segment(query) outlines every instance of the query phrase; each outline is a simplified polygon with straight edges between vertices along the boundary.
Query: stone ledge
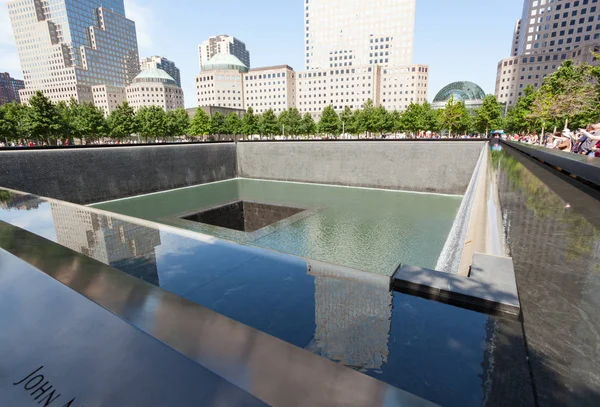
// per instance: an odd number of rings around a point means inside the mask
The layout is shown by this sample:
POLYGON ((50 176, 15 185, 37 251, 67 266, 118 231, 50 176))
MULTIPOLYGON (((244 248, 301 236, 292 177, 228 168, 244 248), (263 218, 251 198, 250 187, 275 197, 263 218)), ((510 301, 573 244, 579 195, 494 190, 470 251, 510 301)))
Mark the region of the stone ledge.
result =
POLYGON ((450 304, 491 314, 509 314, 515 316, 520 316, 520 305, 514 271, 513 263, 511 258, 474 253, 470 276, 466 277, 407 265, 400 265, 392 277, 391 287, 395 290, 450 304))

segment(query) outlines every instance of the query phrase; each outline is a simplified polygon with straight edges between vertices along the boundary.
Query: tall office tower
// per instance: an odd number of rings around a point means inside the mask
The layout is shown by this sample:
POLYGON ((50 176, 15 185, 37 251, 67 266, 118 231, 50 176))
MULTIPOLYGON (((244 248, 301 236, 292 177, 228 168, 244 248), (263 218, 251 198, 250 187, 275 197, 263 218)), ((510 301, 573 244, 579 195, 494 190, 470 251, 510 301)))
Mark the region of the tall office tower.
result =
POLYGON ((53 101, 67 100, 72 97, 79 101, 92 101, 91 87, 97 85, 106 85, 124 87, 131 82, 139 72, 139 59, 135 23, 125 17, 124 4, 123 0, 14 0, 8 2, 9 14, 25 81, 25 89, 20 92, 22 102, 26 102, 39 89, 53 101))
POLYGON ((514 106, 526 87, 531 84, 535 89, 541 86, 545 77, 553 72, 567 59, 571 59, 578 63, 584 62, 597 63, 592 54, 600 49, 600 14, 598 0, 525 0, 521 19, 517 23, 511 49, 512 56, 500 61, 497 68, 496 95, 498 101, 514 106))
POLYGON ((250 56, 249 51, 247 51, 245 43, 234 37, 226 35, 219 35, 211 37, 200 44, 198 48, 200 67, 201 68, 214 56, 218 54, 231 54, 238 58, 246 67, 250 68, 250 56))
POLYGON ((181 87, 180 71, 177 67, 174 62, 160 56, 149 56, 151 57, 142 58, 140 61, 140 68, 142 71, 148 69, 154 68, 163 70, 176 81, 178 87, 181 87))
POLYGON ((0 105, 14 101, 20 104, 19 91, 24 88, 24 81, 12 78, 9 73, 0 73, 0 105))
POLYGON ((305 22, 305 69, 322 69, 340 67, 373 65, 394 66, 408 65, 412 63, 414 36, 415 8, 416 0, 305 0, 304 18, 305 22))

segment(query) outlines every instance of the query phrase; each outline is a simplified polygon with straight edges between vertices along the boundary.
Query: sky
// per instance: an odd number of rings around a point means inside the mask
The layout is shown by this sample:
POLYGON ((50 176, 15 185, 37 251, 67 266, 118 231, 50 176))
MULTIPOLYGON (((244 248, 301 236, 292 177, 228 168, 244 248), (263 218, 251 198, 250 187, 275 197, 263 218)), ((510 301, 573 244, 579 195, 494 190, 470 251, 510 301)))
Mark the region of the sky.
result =
MULTIPOLYGON (((161 55, 175 62, 180 69, 186 107, 196 107, 194 83, 199 67, 197 47, 199 43, 213 35, 226 34, 234 36, 245 42, 250 54, 252 67, 287 64, 298 70, 303 70, 303 0, 228 0, 225 4, 218 1, 179 0, 125 0, 126 16, 136 22, 140 56, 161 55)), ((442 87, 454 81, 472 81, 482 87, 486 93, 494 93, 497 63, 503 58, 510 56, 511 42, 515 23, 521 15, 523 0, 417 0, 417 6, 413 63, 429 65, 429 97, 430 102, 442 87)), ((9 72, 14 77, 22 78, 21 71, 6 7, 7 0, 0 0, 0 72, 9 72)))

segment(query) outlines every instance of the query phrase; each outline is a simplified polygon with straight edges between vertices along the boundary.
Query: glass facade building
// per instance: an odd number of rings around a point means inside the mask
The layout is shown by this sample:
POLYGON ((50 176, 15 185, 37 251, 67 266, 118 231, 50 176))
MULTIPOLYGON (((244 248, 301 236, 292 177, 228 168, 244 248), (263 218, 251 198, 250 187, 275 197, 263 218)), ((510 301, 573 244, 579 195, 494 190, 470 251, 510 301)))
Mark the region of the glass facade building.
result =
POLYGON ((123 0, 15 0, 8 3, 9 14, 24 76, 25 88, 21 93, 24 102, 39 89, 54 101, 67 100, 72 97, 80 101, 92 101, 91 86, 104 85, 126 87, 139 72, 139 61, 135 23, 125 17, 123 0))

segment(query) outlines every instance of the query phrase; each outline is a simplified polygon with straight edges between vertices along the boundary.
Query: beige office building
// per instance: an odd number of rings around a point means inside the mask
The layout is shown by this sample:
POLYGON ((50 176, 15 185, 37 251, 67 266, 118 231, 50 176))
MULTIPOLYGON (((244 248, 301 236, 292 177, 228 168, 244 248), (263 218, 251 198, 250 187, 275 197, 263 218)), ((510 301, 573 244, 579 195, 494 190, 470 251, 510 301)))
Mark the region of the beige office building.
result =
POLYGON ((8 10, 24 77, 25 87, 20 93, 22 102, 26 103, 37 90, 41 91, 53 101, 75 99, 79 101, 93 101, 91 86, 102 85, 125 87, 139 72, 139 61, 135 23, 125 17, 123 0, 72 2, 64 0, 43 1, 37 0, 15 0, 8 2, 8 10))
POLYGON ((200 68, 203 69, 205 64, 216 55, 221 54, 226 54, 233 55, 243 63, 246 67, 250 68, 250 55, 246 47, 245 43, 234 37, 227 35, 217 35, 219 36, 214 36, 202 42, 198 47, 200 68))
POLYGON ((572 59, 577 63, 582 62, 599 63, 593 59, 593 52, 599 50, 600 40, 600 14, 598 0, 563 1, 533 0, 525 0, 522 17, 516 25, 511 46, 511 56, 498 62, 495 94, 499 102, 506 104, 508 108, 514 106, 526 87, 530 85, 537 89, 541 86, 545 77, 555 71, 566 59, 572 59))
POLYGON ((183 92, 174 79, 161 69, 151 68, 141 72, 126 89, 126 97, 129 104, 136 110, 144 106, 157 106, 161 107, 166 111, 184 107, 184 101, 183 92))
POLYGON ((206 106, 214 106, 241 109, 244 109, 243 84, 243 74, 248 71, 248 67, 232 54, 217 54, 210 59, 203 67, 201 72, 196 78, 196 95, 197 105, 201 107, 206 106))
POLYGON ((318 69, 355 67, 377 64, 383 66, 404 66, 412 63, 413 52, 416 0, 373 0, 369 1, 355 0, 304 0, 305 65, 307 70, 318 69))
POLYGON ((245 106, 249 107, 251 106, 256 113, 263 113, 271 108, 277 115, 291 107, 296 107, 296 74, 291 66, 283 65, 253 69, 243 75, 244 93, 244 98, 245 106))
POLYGON ((125 88, 106 85, 96 85, 91 88, 92 90, 93 104, 97 107, 101 108, 104 112, 105 116, 107 116, 126 100, 126 95, 125 88))

